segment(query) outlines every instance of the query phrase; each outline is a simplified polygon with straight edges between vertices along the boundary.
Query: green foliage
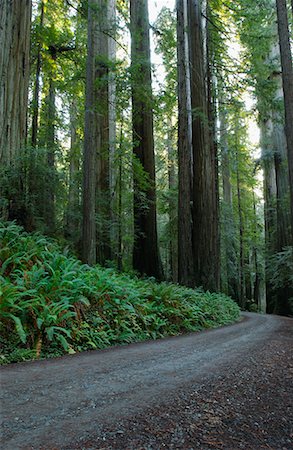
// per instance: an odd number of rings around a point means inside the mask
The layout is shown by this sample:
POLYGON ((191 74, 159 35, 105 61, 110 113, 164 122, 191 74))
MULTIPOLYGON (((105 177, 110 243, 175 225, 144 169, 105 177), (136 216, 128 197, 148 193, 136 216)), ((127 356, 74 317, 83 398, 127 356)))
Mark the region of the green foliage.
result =
POLYGON ((45 217, 45 212, 46 208, 45 201, 48 192, 60 196, 63 189, 60 174, 53 170, 46 164, 47 158, 47 150, 44 148, 26 148, 21 153, 19 157, 14 162, 14 166, 0 167, 0 190, 1 194, 0 201, 0 215, 1 219, 15 220, 20 224, 30 231, 37 229, 43 232, 51 232, 46 228, 45 217))
POLYGON ((70 348, 68 340, 71 336, 70 327, 78 309, 89 302, 83 295, 84 285, 82 279, 75 280, 75 274, 80 265, 78 261, 59 252, 55 244, 36 234, 32 235, 21 232, 21 228, 13 224, 8 226, 1 224, 0 231, 0 259, 1 263, 0 272, 0 280, 1 284, 0 293, 0 314, 3 320, 3 325, 6 332, 11 331, 13 323, 20 342, 31 348, 35 348, 37 355, 41 352, 42 341, 58 341, 66 351, 70 348))
POLYGON ((275 253, 269 258, 268 271, 268 275, 274 289, 278 290, 286 286, 293 287, 293 247, 289 246, 283 249, 283 251, 275 253))
POLYGON ((20 361, 41 356, 58 355, 64 352, 73 353, 80 350, 103 348, 110 345, 127 343, 145 339, 151 339, 223 325, 237 320, 239 316, 239 308, 231 299, 222 294, 213 294, 165 283, 159 284, 150 279, 143 280, 97 266, 92 268, 82 264, 75 258, 60 250, 56 243, 45 238, 38 234, 29 234, 13 223, 0 223, 0 310, 3 354, 2 362, 20 361))
POLYGON ((155 51, 162 59, 165 74, 163 81, 161 78, 162 67, 158 67, 154 69, 154 77, 158 86, 155 93, 155 106, 154 125, 156 156, 156 192, 157 198, 158 228, 160 251, 161 258, 166 279, 172 281, 177 279, 176 265, 178 244, 177 243, 177 231, 178 213, 177 209, 178 201, 178 194, 177 141, 178 137, 177 116, 178 107, 177 100, 177 87, 176 26, 176 11, 164 6, 158 16, 154 25, 155 51))
POLYGON ((287 246, 281 251, 270 254, 267 258, 267 276, 270 282, 271 292, 269 300, 269 306, 272 312, 279 314, 283 314, 291 316, 293 315, 293 255, 292 246, 287 246))

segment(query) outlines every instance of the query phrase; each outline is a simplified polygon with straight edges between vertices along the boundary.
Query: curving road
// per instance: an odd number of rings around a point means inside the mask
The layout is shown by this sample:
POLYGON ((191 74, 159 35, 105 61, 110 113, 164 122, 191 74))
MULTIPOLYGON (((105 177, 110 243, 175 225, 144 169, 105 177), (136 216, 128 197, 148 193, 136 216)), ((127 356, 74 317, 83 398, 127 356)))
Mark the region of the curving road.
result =
MULTIPOLYGON (((104 447, 99 444, 85 444, 85 442, 98 442, 104 429, 114 429, 122 435, 125 431, 119 431, 120 421, 143 416, 151 409, 171 403, 180 392, 207 387, 210 380, 239 369, 243 361, 252 358, 286 326, 287 332, 293 325, 293 320, 272 316, 244 313, 242 322, 218 329, 155 341, 146 342, 100 351, 95 351, 44 361, 16 364, 1 368, 1 410, 2 450, 28 449, 99 448, 133 448, 122 442, 111 447, 107 442, 104 447)), ((170 444, 169 448, 192 448, 179 444, 174 447, 170 444)), ((161 448, 158 442, 157 447, 149 445, 141 448, 161 448)), ((288 437, 288 449, 293 447, 293 434, 291 447, 288 437)), ((286 337, 292 345, 292 336, 286 337)), ((212 446, 202 448, 218 448, 212 446)))

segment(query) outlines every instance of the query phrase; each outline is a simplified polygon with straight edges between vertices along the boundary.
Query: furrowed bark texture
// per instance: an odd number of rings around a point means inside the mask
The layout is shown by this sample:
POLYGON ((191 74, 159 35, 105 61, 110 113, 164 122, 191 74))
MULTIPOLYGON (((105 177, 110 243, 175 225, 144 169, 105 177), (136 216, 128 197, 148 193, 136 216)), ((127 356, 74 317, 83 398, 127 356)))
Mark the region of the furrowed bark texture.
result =
POLYGON ((79 220, 79 214, 78 214, 80 203, 80 187, 78 179, 78 176, 80 168, 80 148, 81 146, 80 139, 77 132, 78 121, 78 115, 77 106, 75 100, 72 100, 70 107, 70 154, 69 177, 69 184, 68 201, 66 219, 66 223, 65 236, 75 243, 78 241, 80 225, 79 220))
MULTIPOLYGON (((40 81, 41 65, 42 64, 41 51, 42 46, 39 41, 37 54, 36 73, 35 84, 34 89, 32 107, 33 112, 32 113, 32 128, 31 143, 33 147, 37 146, 38 125, 39 107, 40 81)), ((44 4, 41 0, 40 11, 40 34, 42 30, 44 18, 44 4)))
MULTIPOLYGON (((55 170, 56 135, 56 95, 55 82, 53 78, 53 74, 51 74, 49 82, 49 90, 46 102, 47 102, 47 106, 46 110, 47 114, 46 145, 47 149, 47 163, 50 170, 51 176, 53 180, 56 175, 55 170)), ((55 229, 56 225, 55 208, 55 190, 49 187, 49 189, 46 189, 45 198, 44 219, 50 234, 54 234, 55 229)), ((53 60, 56 61, 57 54, 54 51, 51 55, 53 60)))
POLYGON ((212 21, 211 14, 211 9, 209 4, 209 0, 206 0, 206 12, 207 16, 206 29, 206 38, 207 78, 207 91, 208 113, 209 138, 211 162, 212 183, 211 187, 212 209, 212 225, 214 253, 215 281, 216 290, 220 289, 220 241, 219 218, 219 196, 218 153, 218 144, 216 134, 217 133, 216 126, 217 117, 216 104, 216 85, 215 78, 213 74, 213 60, 214 52, 211 31, 211 24, 208 19, 212 21))
POLYGON ((289 173, 290 196, 291 198, 290 204, 291 210, 291 245, 293 245, 293 124, 293 77, 292 56, 290 46, 290 40, 286 0, 276 0, 277 9, 278 25, 279 40, 281 59, 282 74, 285 110, 285 129, 287 144, 288 163, 289 173))
POLYGON ((110 154, 109 143, 110 137, 109 122, 109 42, 112 30, 109 24, 109 17, 113 15, 111 9, 114 5, 114 1, 102 0, 94 0, 89 3, 88 16, 88 45, 86 93, 85 131, 84 154, 83 210, 83 248, 82 255, 84 261, 93 264, 97 261, 102 264, 111 257, 110 222, 111 218, 110 201, 110 179, 109 169, 110 154))
POLYGON ((203 44, 201 24, 201 6, 199 0, 188 0, 188 10, 190 37, 191 93, 192 121, 193 165, 193 240, 194 264, 196 284, 210 290, 215 291, 219 289, 219 272, 218 239, 215 232, 217 225, 217 212, 215 208, 215 170, 213 166, 214 157, 211 154, 211 148, 209 140, 207 98, 204 68, 204 61, 203 44))
MULTIPOLYGON (((268 259, 277 251, 276 236, 276 225, 277 221, 276 206, 277 191, 276 186, 276 176, 271 138, 272 126, 271 121, 267 120, 262 122, 261 127, 261 139, 262 155, 264 175, 264 206, 265 228, 266 256, 266 273, 268 270, 268 259)), ((273 289, 268 275, 266 275, 266 287, 267 309, 267 313, 272 313, 274 309, 274 302, 272 298, 273 294, 273 289)))
POLYGON ((25 143, 27 128, 27 113, 29 70, 30 33, 31 17, 31 0, 2 0, 0 7, 0 163, 4 165, 11 165, 17 157, 21 148, 25 143))
POLYGON ((153 128, 152 94, 151 79, 150 50, 149 24, 147 0, 130 0, 131 32, 131 64, 132 86, 132 108, 134 165, 134 222, 135 236, 133 254, 133 267, 141 273, 161 279, 163 275, 158 246, 157 231, 156 207, 155 172, 155 162, 153 128), (147 179, 142 182, 142 172, 142 168, 147 179))
MULTIPOLYGON (((117 219, 115 211, 115 206, 117 202, 116 193, 117 171, 115 162, 117 157, 116 152, 116 109, 117 105, 116 96, 116 85, 115 72, 110 70, 109 75, 108 83, 109 99, 109 173, 110 208, 110 216, 111 226, 110 230, 111 254, 111 259, 115 259, 115 242, 117 242, 117 227, 114 225, 117 219)), ((116 26, 116 0, 108 0, 108 10, 109 32, 108 54, 109 56, 110 64, 114 65, 116 60, 116 41, 117 37, 116 26)))
POLYGON ((191 205, 192 193, 192 149, 191 124, 190 85, 188 43, 186 30, 187 22, 187 7, 186 0, 177 0, 177 48, 178 82, 178 109, 179 113, 178 122, 178 171, 179 185, 178 208, 178 280, 180 284, 187 286, 194 287, 195 283, 195 278, 193 254, 192 241, 192 209, 191 205))
MULTIPOLYGON (((177 231, 178 227, 177 225, 178 207, 177 209, 178 204, 177 200, 171 195, 169 199, 168 212, 169 217, 170 235, 169 249, 170 267, 171 282, 178 283, 178 248, 177 231)), ((168 165, 168 180, 169 188, 170 192, 174 192, 177 187, 176 167, 174 151, 173 145, 173 132, 172 117, 168 117, 167 126, 168 124, 167 141, 168 165)))
POLYGON ((111 214, 110 205, 110 151, 109 144, 110 140, 109 129, 109 76, 110 72, 109 65, 109 35, 111 35, 109 20, 108 0, 99 0, 99 8, 95 15, 99 27, 96 58, 95 62, 96 66, 96 77, 95 81, 96 97, 95 109, 96 109, 98 125, 101 137, 100 146, 97 150, 97 197, 96 206, 98 214, 97 229, 97 261, 102 264, 111 258, 110 227, 111 214))
POLYGON ((223 238, 225 261, 223 269, 225 272, 223 287, 229 296, 236 300, 238 299, 238 281, 235 275, 235 269, 237 265, 235 230, 235 223, 233 213, 233 201, 231 179, 229 147, 228 146, 228 128, 227 113, 222 106, 220 113, 220 137, 221 159, 222 178, 223 190, 222 215, 222 219, 224 223, 223 238))
MULTIPOLYGON (((239 166, 239 157, 238 150, 236 155, 237 159, 236 176, 237 180, 237 202, 239 221, 239 290, 238 288, 239 294, 239 304, 241 308, 245 309, 245 278, 244 269, 245 265, 244 242, 244 226, 242 205, 241 188, 241 184, 239 166)), ((237 147, 238 149, 238 144, 237 147)))
POLYGON ((96 205, 97 151, 101 146, 101 135, 96 111, 97 95, 97 91, 95 85, 96 74, 95 59, 98 52, 98 47, 99 29, 95 15, 99 7, 99 0, 92 0, 88 7, 88 34, 87 55, 86 78, 86 95, 85 118, 84 152, 83 171, 83 212, 82 235, 82 258, 84 262, 91 265, 95 264, 97 259, 96 244, 96 228, 95 207, 96 205))

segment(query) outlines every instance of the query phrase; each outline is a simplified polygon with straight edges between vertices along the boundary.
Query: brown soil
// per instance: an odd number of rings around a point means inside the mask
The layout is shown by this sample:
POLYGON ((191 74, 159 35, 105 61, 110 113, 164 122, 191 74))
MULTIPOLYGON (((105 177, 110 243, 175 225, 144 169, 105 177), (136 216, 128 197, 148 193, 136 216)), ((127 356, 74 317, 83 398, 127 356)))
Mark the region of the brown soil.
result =
POLYGON ((93 352, 44 362, 16 364, 3 368, 1 374, 3 389, 3 436, 2 449, 142 449, 203 449, 256 450, 260 449, 289 450, 293 448, 293 320, 279 317, 246 314, 243 322, 232 326, 207 332, 97 352, 93 352))

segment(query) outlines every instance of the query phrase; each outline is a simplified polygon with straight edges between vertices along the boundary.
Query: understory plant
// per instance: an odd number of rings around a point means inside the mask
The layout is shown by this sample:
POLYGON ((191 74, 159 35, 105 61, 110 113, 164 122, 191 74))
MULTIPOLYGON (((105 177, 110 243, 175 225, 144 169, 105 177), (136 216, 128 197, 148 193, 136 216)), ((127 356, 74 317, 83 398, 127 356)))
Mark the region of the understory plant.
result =
POLYGON ((223 294, 217 294, 195 290, 168 283, 157 283, 151 279, 142 279, 98 266, 92 267, 83 264, 67 252, 60 249, 57 243, 38 234, 29 234, 13 223, 0 223, 0 302, 2 361, 3 363, 92 349, 104 348, 111 345, 127 343, 147 339, 152 339, 219 326, 235 321, 239 316, 239 309, 235 302, 223 294))

